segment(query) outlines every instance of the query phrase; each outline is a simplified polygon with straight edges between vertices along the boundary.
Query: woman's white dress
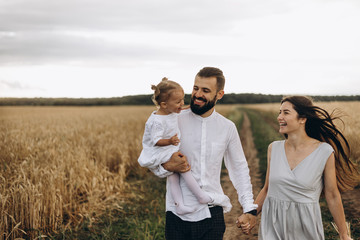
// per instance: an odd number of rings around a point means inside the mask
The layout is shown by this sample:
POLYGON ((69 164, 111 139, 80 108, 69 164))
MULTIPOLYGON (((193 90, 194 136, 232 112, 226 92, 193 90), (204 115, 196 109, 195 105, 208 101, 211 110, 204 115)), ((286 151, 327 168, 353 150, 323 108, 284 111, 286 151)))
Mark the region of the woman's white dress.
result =
POLYGON ((274 240, 278 239, 285 240, 320 240, 324 239, 324 234, 319 203, 319 198, 323 188, 323 174, 326 162, 330 155, 334 151, 330 144, 324 143, 320 143, 316 149, 304 159, 292 170, 291 170, 286 157, 284 145, 285 141, 275 141, 272 145, 269 179, 269 186, 267 195, 262 208, 262 213, 260 226, 259 239, 270 240, 274 240))

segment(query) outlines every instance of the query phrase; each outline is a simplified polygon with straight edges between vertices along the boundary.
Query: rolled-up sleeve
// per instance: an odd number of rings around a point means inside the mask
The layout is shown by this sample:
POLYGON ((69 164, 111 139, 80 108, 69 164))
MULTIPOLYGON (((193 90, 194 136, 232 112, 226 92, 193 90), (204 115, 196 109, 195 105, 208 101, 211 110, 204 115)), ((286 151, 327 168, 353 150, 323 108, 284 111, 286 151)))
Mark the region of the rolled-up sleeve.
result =
POLYGON ((238 132, 235 125, 230 129, 230 136, 227 149, 226 149, 224 157, 225 165, 228 170, 229 176, 234 186, 237 191, 238 197, 239 202, 243 208, 243 211, 246 212, 253 210, 257 208, 257 204, 254 204, 254 197, 252 191, 252 187, 251 180, 249 174, 249 170, 245 155, 243 150, 238 132))

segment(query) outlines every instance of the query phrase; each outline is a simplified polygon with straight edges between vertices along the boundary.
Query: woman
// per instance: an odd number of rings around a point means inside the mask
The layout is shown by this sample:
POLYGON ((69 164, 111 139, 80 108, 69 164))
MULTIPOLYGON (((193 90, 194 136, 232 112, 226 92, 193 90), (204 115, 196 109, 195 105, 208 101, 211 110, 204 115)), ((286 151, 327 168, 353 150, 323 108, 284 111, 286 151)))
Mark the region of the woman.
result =
MULTIPOLYGON (((285 140, 272 142, 268 148, 268 167, 264 186, 257 197, 255 202, 258 206, 257 213, 262 212, 259 239, 315 239, 324 239, 324 234, 319 203, 320 194, 323 190, 330 211, 338 228, 340 239, 352 239, 348 236, 343 207, 339 190, 343 191, 351 189, 359 183, 359 174, 356 167, 349 159, 350 152, 349 145, 346 139, 333 123, 334 118, 323 109, 314 105, 309 98, 302 96, 283 97, 278 118, 280 128, 279 132, 285 135, 285 140)), ((243 231, 248 231, 252 226, 242 224, 243 231)))

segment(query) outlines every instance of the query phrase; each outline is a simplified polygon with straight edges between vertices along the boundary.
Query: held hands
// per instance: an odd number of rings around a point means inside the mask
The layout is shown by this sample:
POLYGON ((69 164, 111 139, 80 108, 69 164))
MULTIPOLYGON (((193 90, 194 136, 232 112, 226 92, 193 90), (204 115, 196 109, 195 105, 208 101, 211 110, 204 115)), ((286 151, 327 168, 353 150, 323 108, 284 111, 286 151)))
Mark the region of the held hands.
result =
POLYGON ((254 227, 256 223, 256 218, 254 215, 246 213, 244 213, 239 217, 238 218, 236 222, 238 228, 241 228, 243 233, 247 235, 249 235, 254 227))
POLYGON ((174 135, 174 136, 170 138, 170 143, 173 145, 177 146, 180 142, 180 140, 177 136, 177 134, 174 135))

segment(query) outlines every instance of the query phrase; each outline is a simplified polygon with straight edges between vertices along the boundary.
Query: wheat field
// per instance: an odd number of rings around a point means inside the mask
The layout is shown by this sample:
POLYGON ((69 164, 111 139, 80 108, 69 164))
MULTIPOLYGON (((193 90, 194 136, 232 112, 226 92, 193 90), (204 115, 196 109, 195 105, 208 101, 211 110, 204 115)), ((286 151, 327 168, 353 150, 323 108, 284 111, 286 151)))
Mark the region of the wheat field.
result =
MULTIPOLYGON (((130 197, 129 185, 126 180, 128 176, 146 174, 147 170, 138 166, 137 159, 142 148, 141 144, 145 121, 156 107, 152 106, 117 106, 115 107, 0 107, 0 239, 14 239, 19 238, 34 239, 41 235, 76 226, 85 219, 94 221, 109 208, 117 209, 121 212, 123 206, 130 197)), ((345 119, 345 132, 352 146, 359 144, 360 128, 360 102, 348 103, 324 103, 324 107, 331 109, 337 107, 348 115, 345 119)), ((228 115, 237 105, 218 105, 217 110, 224 115, 228 115)), ((250 105, 259 109, 278 111, 279 104, 250 105)), ((360 151, 353 152, 354 158, 359 159, 360 151)))
POLYGON ((38 230, 44 233, 54 231, 60 227, 69 227, 78 223, 85 218, 96 219, 97 214, 101 214, 106 208, 119 207, 119 202, 126 201, 128 196, 124 196, 124 190, 127 186, 125 177, 135 171, 139 174, 143 171, 138 165, 136 160, 141 149, 141 141, 145 121, 154 107, 92 107, 88 108, 76 107, 0 107, 0 114, 0 221, 0 239, 13 239, 17 237, 25 236, 32 239, 32 230, 38 230))

